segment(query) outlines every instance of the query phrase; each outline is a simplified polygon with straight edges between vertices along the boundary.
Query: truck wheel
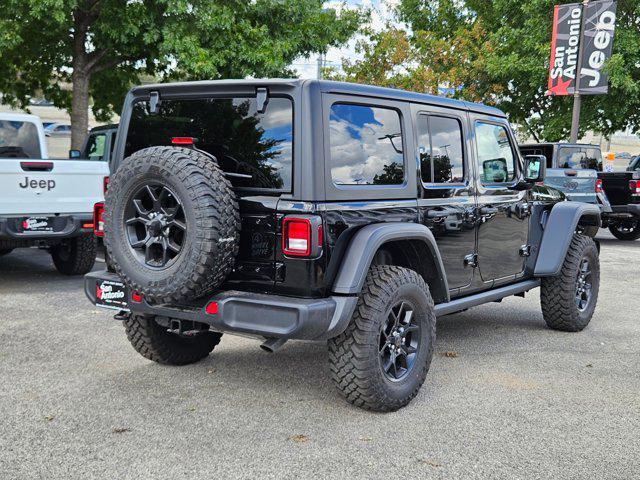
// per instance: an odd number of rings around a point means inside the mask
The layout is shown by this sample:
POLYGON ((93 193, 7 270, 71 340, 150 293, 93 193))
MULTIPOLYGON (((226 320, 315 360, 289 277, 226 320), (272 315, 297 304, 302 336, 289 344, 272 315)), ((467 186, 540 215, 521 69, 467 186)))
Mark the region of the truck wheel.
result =
POLYGON ((608 227, 610 231, 617 239, 622 240, 631 241, 636 240, 640 238, 640 222, 636 217, 631 219, 622 221, 608 227))
POLYGON ((428 288, 421 276, 414 271, 396 266, 371 266, 351 321, 344 333, 328 341, 329 359, 332 378, 341 394, 352 404, 365 409, 384 412, 394 411, 406 405, 416 396, 426 377, 433 355, 436 322, 432 297, 428 288))
POLYGON ((238 250, 240 222, 237 202, 230 184, 214 160, 202 153, 191 149, 161 146, 142 149, 126 159, 111 178, 105 201, 105 245, 112 266, 127 285, 150 300, 169 303, 201 297, 219 286, 232 270, 238 250))
POLYGON ((557 276, 543 278, 541 288, 541 303, 544 320, 550 328, 563 331, 574 332, 583 330, 591 320, 596 306, 599 289, 600 270, 599 265, 599 254, 595 243, 592 238, 576 234, 573 238, 560 272, 557 276))
POLYGON ((54 265, 59 272, 66 275, 82 275, 88 273, 93 267, 95 262, 97 250, 96 241, 93 233, 81 235, 65 241, 64 243, 51 247, 50 251, 54 265))
POLYGON ((136 315, 132 314, 123 322, 128 339, 136 351, 144 357, 157 363, 169 365, 187 365, 206 358, 220 341, 222 334, 209 331, 204 331, 189 337, 168 332, 166 328, 157 323, 153 316, 136 315))
POLYGON ((14 250, 10 248, 8 249, 0 249, 0 256, 3 256, 8 254, 12 252, 14 250))

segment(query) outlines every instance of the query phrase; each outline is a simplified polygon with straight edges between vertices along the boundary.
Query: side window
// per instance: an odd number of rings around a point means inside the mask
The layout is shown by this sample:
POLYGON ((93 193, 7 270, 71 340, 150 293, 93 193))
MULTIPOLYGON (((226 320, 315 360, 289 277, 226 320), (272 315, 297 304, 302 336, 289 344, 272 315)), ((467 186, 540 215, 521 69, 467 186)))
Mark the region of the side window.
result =
POLYGON ((395 185, 402 184, 404 180, 403 140, 399 111, 389 108, 350 104, 336 103, 331 106, 330 117, 330 161, 332 181, 337 185, 395 185))
POLYGON ((421 178, 424 183, 460 183, 464 181, 462 128, 460 122, 454 118, 431 115, 420 115, 417 122, 418 134, 418 140, 421 168, 421 178))
POLYGON ((504 126, 481 122, 477 122, 475 128, 478 157, 478 169, 482 183, 502 183, 514 181, 516 173, 516 161, 507 130, 504 126))
POLYGON ((86 157, 92 160, 103 160, 106 134, 98 134, 90 136, 87 146, 87 152, 86 157))

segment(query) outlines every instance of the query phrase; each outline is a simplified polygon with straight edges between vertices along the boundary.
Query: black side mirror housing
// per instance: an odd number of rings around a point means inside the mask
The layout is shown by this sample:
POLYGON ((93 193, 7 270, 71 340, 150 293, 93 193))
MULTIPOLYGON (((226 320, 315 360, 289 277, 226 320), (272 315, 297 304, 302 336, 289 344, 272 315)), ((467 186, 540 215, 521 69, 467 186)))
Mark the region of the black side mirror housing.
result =
POLYGON ((524 157, 524 181, 528 183, 533 184, 544 181, 546 173, 546 157, 543 155, 528 155, 524 157))
POLYGON ((81 151, 80 150, 72 149, 70 150, 69 151, 69 159, 75 159, 80 158, 81 155, 81 151))

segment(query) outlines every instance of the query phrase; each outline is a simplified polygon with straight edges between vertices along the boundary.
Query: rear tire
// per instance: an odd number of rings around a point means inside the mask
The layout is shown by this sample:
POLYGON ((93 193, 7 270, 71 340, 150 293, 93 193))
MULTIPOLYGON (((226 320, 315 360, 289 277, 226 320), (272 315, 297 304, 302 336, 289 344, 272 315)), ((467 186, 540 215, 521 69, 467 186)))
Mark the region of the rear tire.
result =
POLYGON ((97 250, 96 240, 93 234, 89 233, 75 237, 51 248, 51 254, 54 265, 59 272, 66 275, 82 275, 88 273, 93 267, 95 262, 97 250))
POLYGON ((631 241, 636 240, 640 238, 640 221, 637 217, 633 217, 635 218, 619 222, 613 225, 609 226, 609 230, 616 238, 620 240, 631 241))
POLYGON ((134 349, 144 357, 157 363, 169 365, 185 365, 197 362, 207 357, 220 342, 222 334, 210 331, 205 331, 198 333, 191 338, 168 332, 166 328, 158 324, 152 316, 137 315, 133 314, 123 322, 127 336, 134 349))
POLYGON ((541 304, 543 316, 547 326, 558 331, 577 332, 583 330, 589 323, 593 315, 596 305, 598 296, 600 275, 598 250, 593 239, 582 235, 574 235, 560 272, 557 276, 543 278, 541 286, 541 304))
POLYGON ((414 271, 402 267, 384 265, 371 267, 361 293, 350 324, 342 334, 328 341, 330 367, 333 381, 340 392, 349 402, 364 409, 383 412, 395 411, 405 406, 416 396, 426 377, 433 356, 436 322, 432 298, 428 288, 421 276, 414 271), (416 349, 410 358, 409 351, 416 349))

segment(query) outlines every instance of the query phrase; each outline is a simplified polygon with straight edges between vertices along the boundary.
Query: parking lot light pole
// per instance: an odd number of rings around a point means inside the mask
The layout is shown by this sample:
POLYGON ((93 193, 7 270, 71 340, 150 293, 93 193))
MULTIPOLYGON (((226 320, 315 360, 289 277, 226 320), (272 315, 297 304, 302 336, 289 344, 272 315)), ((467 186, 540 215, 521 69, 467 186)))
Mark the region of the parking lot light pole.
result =
POLYGON ((580 74, 582 66, 582 57, 584 46, 584 32, 587 7, 589 0, 583 0, 582 5, 581 28, 580 27, 581 36, 578 49, 578 53, 576 73, 575 84, 571 129, 570 138, 570 143, 577 143, 578 139, 579 124, 581 107, 580 82, 580 74))

